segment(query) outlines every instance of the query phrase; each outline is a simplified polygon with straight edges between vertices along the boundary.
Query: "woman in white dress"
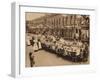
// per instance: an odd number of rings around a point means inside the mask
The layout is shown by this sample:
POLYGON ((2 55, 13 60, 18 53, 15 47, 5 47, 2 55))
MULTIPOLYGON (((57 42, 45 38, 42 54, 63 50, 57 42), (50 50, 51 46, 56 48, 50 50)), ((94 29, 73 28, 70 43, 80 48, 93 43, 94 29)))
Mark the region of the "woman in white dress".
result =
POLYGON ((38 42, 36 38, 34 39, 33 40, 34 45, 33 43, 33 49, 35 52, 38 51, 38 42))
POLYGON ((38 39, 38 49, 41 50, 42 48, 40 39, 38 39))

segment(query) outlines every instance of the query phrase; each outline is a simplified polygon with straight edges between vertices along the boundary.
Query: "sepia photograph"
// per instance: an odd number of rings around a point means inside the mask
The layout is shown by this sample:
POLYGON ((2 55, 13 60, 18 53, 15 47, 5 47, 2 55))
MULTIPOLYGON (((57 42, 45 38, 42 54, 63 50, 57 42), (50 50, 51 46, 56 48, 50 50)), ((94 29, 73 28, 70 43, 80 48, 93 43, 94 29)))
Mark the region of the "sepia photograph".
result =
POLYGON ((51 13, 29 12, 25 12, 25 29, 26 27, 25 36, 25 67, 37 67, 48 66, 52 66, 77 65, 86 65, 90 64, 90 50, 89 52, 90 44, 90 16, 85 14, 86 15, 80 14, 73 14, 51 13))

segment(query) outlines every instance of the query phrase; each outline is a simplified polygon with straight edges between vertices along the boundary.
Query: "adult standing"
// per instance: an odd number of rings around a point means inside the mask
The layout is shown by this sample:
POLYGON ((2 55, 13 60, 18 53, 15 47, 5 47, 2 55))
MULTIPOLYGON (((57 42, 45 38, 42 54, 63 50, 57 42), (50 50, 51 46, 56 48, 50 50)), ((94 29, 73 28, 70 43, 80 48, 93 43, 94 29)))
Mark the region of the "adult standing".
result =
POLYGON ((35 63, 34 58, 34 56, 32 52, 30 52, 29 55, 30 62, 30 66, 33 67, 35 63))
POLYGON ((42 48, 40 39, 38 39, 38 49, 41 50, 42 48))
POLYGON ((35 52, 38 51, 38 42, 37 38, 33 38, 33 44, 34 42, 33 47, 33 49, 35 52))

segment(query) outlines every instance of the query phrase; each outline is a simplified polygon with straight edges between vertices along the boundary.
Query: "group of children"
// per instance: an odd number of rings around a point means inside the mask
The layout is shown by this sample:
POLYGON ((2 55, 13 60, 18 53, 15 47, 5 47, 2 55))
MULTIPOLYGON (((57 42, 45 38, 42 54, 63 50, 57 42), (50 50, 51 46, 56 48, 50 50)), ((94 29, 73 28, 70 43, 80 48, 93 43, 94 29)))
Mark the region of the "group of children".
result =
POLYGON ((42 42, 42 48, 45 50, 56 54, 69 59, 70 57, 70 60, 77 61, 79 61, 80 58, 80 61, 84 61, 82 60, 87 61, 89 52, 88 48, 89 50, 89 45, 86 43, 84 43, 80 41, 75 41, 77 40, 73 41, 65 40, 62 38, 57 38, 53 36, 47 36, 43 39, 45 40, 42 42), (74 59, 76 60, 73 60, 74 59))

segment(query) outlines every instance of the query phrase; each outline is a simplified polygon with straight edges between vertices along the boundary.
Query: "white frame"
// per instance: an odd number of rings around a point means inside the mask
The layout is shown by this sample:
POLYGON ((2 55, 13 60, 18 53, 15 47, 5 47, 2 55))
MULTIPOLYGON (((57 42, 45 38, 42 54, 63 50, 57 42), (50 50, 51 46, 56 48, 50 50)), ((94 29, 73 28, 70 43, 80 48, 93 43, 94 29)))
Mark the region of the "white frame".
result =
POLYGON ((54 74, 58 75, 56 74, 60 74, 67 73, 65 74, 74 73, 82 73, 95 72, 96 66, 96 55, 94 54, 96 49, 95 50, 95 33, 92 32, 96 32, 96 28, 94 27, 95 25, 95 9, 93 8, 88 8, 90 9, 80 7, 82 8, 77 7, 79 8, 67 7, 55 7, 39 6, 34 6, 31 4, 26 4, 12 3, 12 34, 11 32, 12 38, 12 53, 11 58, 12 56, 11 68, 11 72, 12 76, 17 77, 27 76, 40 75, 46 75, 46 74, 50 75, 54 74), (64 13, 85 14, 89 14, 90 16, 90 37, 91 35, 90 40, 90 55, 91 53, 90 58, 91 56, 90 60, 90 64, 88 65, 72 65, 60 66, 44 67, 39 67, 29 68, 25 68, 25 12, 39 12, 56 13, 64 13), (92 46, 93 44, 94 46, 92 46))

